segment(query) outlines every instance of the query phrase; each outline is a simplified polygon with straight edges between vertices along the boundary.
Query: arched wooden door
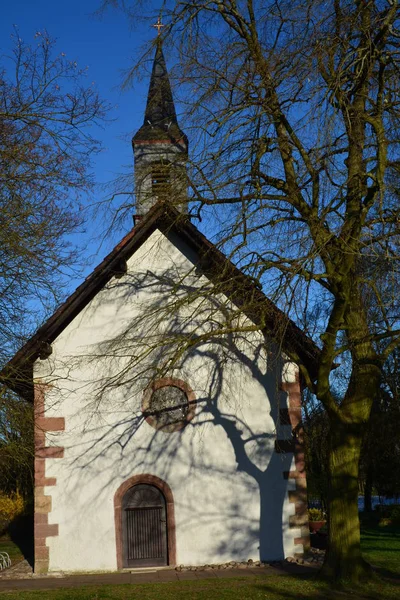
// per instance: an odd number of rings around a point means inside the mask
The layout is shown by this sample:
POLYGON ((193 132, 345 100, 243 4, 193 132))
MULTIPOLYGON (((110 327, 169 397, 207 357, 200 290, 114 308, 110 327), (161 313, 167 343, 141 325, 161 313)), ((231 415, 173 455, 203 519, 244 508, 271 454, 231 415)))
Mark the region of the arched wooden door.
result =
POLYGON ((123 567, 163 566, 168 564, 167 524, 166 505, 164 495, 157 487, 147 484, 138 484, 129 489, 124 495, 122 504, 123 567))

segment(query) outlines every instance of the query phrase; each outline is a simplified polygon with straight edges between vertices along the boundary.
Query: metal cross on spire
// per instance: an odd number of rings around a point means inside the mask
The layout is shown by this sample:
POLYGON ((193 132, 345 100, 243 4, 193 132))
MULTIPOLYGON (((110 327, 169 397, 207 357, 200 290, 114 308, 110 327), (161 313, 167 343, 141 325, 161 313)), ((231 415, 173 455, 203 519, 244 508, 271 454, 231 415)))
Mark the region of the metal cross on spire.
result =
POLYGON ((159 37, 161 34, 161 29, 166 26, 162 23, 161 14, 158 18, 157 23, 152 25, 153 27, 157 29, 158 33, 157 34, 159 37))

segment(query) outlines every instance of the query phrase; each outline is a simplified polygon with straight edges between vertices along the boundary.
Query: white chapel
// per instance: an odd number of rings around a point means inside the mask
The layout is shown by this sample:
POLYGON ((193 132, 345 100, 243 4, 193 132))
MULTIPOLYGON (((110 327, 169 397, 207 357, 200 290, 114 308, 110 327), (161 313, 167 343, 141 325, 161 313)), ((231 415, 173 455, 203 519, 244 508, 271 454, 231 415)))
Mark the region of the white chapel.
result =
POLYGON ((306 504, 306 482, 301 437, 301 385, 298 366, 286 357, 289 348, 308 366, 316 361, 316 347, 272 302, 195 227, 188 216, 186 168, 189 141, 179 126, 161 41, 157 42, 143 125, 133 137, 136 207, 135 226, 10 361, 2 374, 12 388, 35 405, 35 572, 111 571, 149 567, 219 564, 231 561, 271 561, 302 553, 309 543, 306 504))

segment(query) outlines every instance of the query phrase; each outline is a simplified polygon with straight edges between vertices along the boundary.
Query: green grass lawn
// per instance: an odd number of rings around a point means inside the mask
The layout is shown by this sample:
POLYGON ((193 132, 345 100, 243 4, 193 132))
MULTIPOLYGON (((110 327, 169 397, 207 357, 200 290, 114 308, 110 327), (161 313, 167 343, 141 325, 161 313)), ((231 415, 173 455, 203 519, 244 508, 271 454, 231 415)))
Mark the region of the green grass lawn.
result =
POLYGON ((400 526, 392 526, 382 527, 376 526, 364 526, 361 531, 362 535, 362 546, 363 554, 367 561, 371 563, 372 565, 384 570, 389 574, 396 575, 400 578, 400 526))
MULTIPOLYGON (((185 581, 168 583, 89 587, 59 590, 27 592, 1 592, 0 597, 12 600, 181 600, 312 600, 316 599, 361 600, 398 600, 400 596, 400 527, 387 527, 369 526, 362 529, 362 545, 365 558, 378 568, 383 579, 378 579, 359 589, 333 588, 312 576, 279 576, 251 577, 232 579, 215 579, 195 581, 185 581)), ((0 542, 8 545, 11 551, 12 542, 0 542)))
POLYGON ((310 578, 282 576, 271 576, 237 579, 190 581, 156 584, 107 586, 95 587, 84 587, 77 589, 28 592, 6 592, 0 593, 0 598, 6 598, 10 600, 83 600, 218 600, 312 600, 316 599, 365 600, 397 600, 400 596, 400 587, 389 583, 379 582, 366 586, 359 590, 331 589, 325 584, 310 578))

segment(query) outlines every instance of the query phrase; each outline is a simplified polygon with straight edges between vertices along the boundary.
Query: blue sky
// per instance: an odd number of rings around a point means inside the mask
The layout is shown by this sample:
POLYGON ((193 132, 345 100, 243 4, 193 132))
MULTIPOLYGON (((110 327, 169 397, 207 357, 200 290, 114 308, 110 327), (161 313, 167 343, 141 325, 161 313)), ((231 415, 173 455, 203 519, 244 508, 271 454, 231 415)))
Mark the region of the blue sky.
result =
MULTIPOLYGON (((65 52, 68 58, 75 60, 81 68, 88 66, 88 86, 93 80, 101 96, 113 106, 109 116, 113 120, 97 132, 97 137, 103 142, 104 150, 95 160, 95 178, 100 183, 111 181, 124 167, 126 172, 130 165, 133 170, 133 158, 130 137, 141 125, 143 118, 148 85, 148 79, 135 83, 133 88, 122 92, 120 86, 123 80, 123 72, 130 67, 142 53, 144 44, 156 36, 155 30, 150 26, 160 3, 155 0, 148 2, 149 25, 141 23, 131 25, 120 11, 109 10, 100 18, 94 14, 101 0, 70 0, 66 2, 56 2, 52 0, 12 0, 3 2, 1 8, 0 33, 0 55, 7 55, 13 46, 11 37, 16 26, 22 39, 28 44, 32 44, 36 32, 46 29, 50 36, 56 39, 56 52, 65 52)), ((91 257, 85 273, 89 272, 103 257, 117 240, 107 240, 98 252, 98 244, 92 241, 99 228, 97 224, 75 240, 80 245, 88 244, 87 255, 91 257)), ((75 287, 79 282, 80 278, 69 284, 69 289, 75 287)), ((101 199, 103 192, 98 189, 97 198, 101 199)))

